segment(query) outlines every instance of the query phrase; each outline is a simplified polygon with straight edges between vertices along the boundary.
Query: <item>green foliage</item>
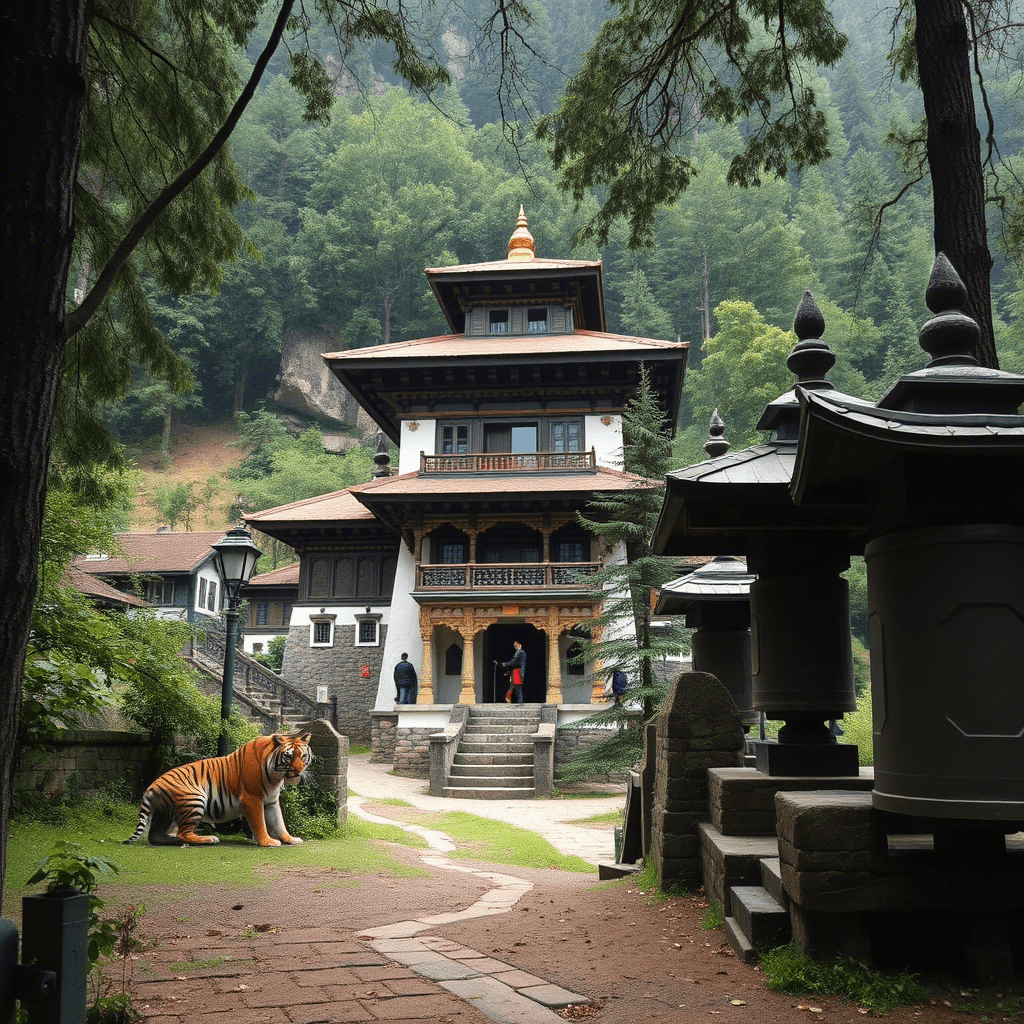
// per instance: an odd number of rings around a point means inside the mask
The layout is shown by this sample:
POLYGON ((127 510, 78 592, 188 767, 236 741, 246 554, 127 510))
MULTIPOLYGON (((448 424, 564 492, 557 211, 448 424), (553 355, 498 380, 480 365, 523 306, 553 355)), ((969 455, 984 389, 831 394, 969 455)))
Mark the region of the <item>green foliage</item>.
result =
POLYGON ((888 974, 869 967, 863 963, 849 958, 840 958, 834 961, 813 960, 792 944, 763 952, 760 959, 761 969, 768 980, 768 988, 793 994, 835 995, 880 1013, 887 1013, 898 1007, 923 1002, 929 994, 912 973, 888 974))
POLYGON ((231 472, 247 509, 258 510, 339 490, 371 479, 374 449, 370 444, 358 445, 339 455, 324 451, 321 429, 314 424, 296 439, 271 424, 277 418, 264 411, 250 417, 243 413, 238 416, 241 435, 240 445, 249 453, 242 465, 231 472))
POLYGON ((201 509, 210 509, 212 499, 218 488, 217 478, 212 474, 200 488, 195 481, 160 484, 155 489, 152 504, 164 522, 173 530, 179 521, 183 523, 185 530, 191 531, 194 518, 201 509))
POLYGON ((713 900, 711 900, 707 910, 700 921, 699 926, 702 930, 708 931, 721 928, 724 924, 724 913, 722 907, 713 900))
POLYGON ((609 548, 620 545, 619 555, 587 579, 602 604, 601 614, 580 624, 591 634, 580 638, 580 662, 601 662, 604 675, 621 668, 630 682, 621 700, 577 723, 575 727, 605 725, 615 727, 608 738, 583 749, 562 770, 562 778, 571 781, 583 777, 580 765, 601 774, 633 765, 642 749, 642 731, 628 728, 630 707, 639 707, 645 721, 658 709, 667 687, 656 676, 652 664, 663 657, 676 657, 688 650, 688 634, 679 626, 657 631, 651 628, 651 595, 675 575, 673 559, 652 555, 649 543, 662 506, 664 475, 669 467, 671 444, 647 368, 642 366, 636 392, 623 409, 623 457, 626 470, 637 475, 636 485, 622 492, 595 497, 579 520, 591 532, 603 536, 609 548))
POLYGON ((281 810, 289 832, 305 839, 327 839, 339 834, 337 799, 333 791, 321 785, 314 775, 308 773, 300 784, 281 787, 280 802, 281 810))
POLYGON ((106 904, 94 893, 103 875, 112 875, 120 869, 106 857, 87 853, 79 843, 58 839, 50 848, 49 854, 36 863, 36 869, 24 884, 32 886, 45 881, 45 891, 50 894, 70 887, 89 895, 90 913, 88 939, 86 952, 90 968, 96 965, 101 956, 110 954, 117 940, 117 934, 112 921, 100 918, 100 912, 106 904))
POLYGON ((267 642, 265 652, 252 654, 253 659, 266 666, 276 671, 280 671, 283 664, 283 658, 288 637, 278 635, 267 642))
POLYGON ((681 7, 670 0, 623 0, 618 14, 605 21, 554 113, 539 119, 538 136, 549 143, 552 161, 561 174, 562 187, 578 202, 594 187, 604 187, 608 198, 584 231, 605 245, 613 219, 624 216, 629 222, 631 247, 650 244, 656 208, 674 201, 691 182, 696 168, 680 146, 705 119, 743 125, 745 136, 730 160, 728 181, 757 186, 763 177, 783 177, 791 165, 817 164, 830 157, 828 121, 810 84, 813 65, 835 65, 848 41, 835 27, 830 12, 818 0, 799 0, 785 5, 785 21, 779 19, 777 6, 757 0, 722 7, 704 0, 681 7), (682 109, 678 97, 687 97, 682 109))
POLYGON ((644 893, 645 901, 648 905, 672 899, 681 898, 691 894, 681 883, 670 883, 666 889, 661 887, 653 858, 648 857, 643 863, 641 870, 631 878, 626 880, 640 893, 644 893))

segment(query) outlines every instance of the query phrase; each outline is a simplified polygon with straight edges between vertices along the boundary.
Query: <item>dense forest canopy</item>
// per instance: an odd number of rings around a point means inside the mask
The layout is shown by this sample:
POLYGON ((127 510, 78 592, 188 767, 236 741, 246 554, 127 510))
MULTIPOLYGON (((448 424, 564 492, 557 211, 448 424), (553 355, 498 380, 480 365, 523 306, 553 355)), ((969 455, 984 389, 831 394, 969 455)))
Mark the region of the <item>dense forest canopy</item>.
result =
MULTIPOLYGON (((106 419, 126 438, 155 430, 170 410, 215 419, 260 403, 273 386, 285 331, 329 336, 335 348, 359 347, 445 330, 421 268, 501 256, 518 203, 524 202, 540 254, 604 259, 610 329, 691 341, 689 381, 679 426, 694 433, 685 449, 695 459, 711 407, 720 405, 738 444, 751 439, 765 388, 749 388, 744 381, 785 379, 785 370, 758 363, 761 350, 777 359, 786 342, 772 343, 769 330, 788 331, 799 296, 809 287, 827 313, 826 337, 840 356, 833 378, 851 392, 874 396, 897 374, 922 365, 915 332, 927 315, 922 296, 933 252, 931 192, 903 149, 886 141, 913 138, 923 116, 920 89, 891 69, 895 13, 883 6, 837 0, 829 6, 848 43, 836 64, 804 72, 829 131, 829 159, 746 189, 730 181, 731 163, 749 128, 742 117, 729 124, 703 116, 674 147, 692 170, 686 190, 654 213, 652 247, 631 250, 625 221, 610 221, 606 245, 575 241, 608 196, 595 188, 577 207, 560 187, 543 144, 522 127, 509 146, 509 126, 499 116, 539 117, 554 110, 562 89, 611 9, 581 0, 538 0, 519 40, 523 89, 501 104, 493 79, 500 52, 471 44, 494 8, 490 0, 470 0, 435 26, 453 81, 428 99, 400 88, 381 48, 358 44, 342 58, 327 27, 309 26, 305 38, 338 73, 328 125, 305 120, 305 102, 288 83, 285 47, 278 52, 230 142, 230 157, 250 195, 234 209, 249 245, 222 268, 218 290, 179 294, 141 271, 156 325, 192 370, 193 386, 182 395, 140 370, 123 400, 107 403, 106 419), (738 336, 737 303, 749 304, 745 328, 738 336), (731 359, 743 351, 747 362, 734 370, 731 359), (880 204, 899 195, 899 202, 880 213, 880 204)), ((1024 367, 1024 342, 1014 324, 1022 296, 1020 274, 998 244, 1002 223, 994 205, 989 223, 996 260, 991 283, 997 345, 1006 368, 1024 367)), ((1005 180, 1017 159, 1021 72, 995 52, 980 57, 1005 180)))

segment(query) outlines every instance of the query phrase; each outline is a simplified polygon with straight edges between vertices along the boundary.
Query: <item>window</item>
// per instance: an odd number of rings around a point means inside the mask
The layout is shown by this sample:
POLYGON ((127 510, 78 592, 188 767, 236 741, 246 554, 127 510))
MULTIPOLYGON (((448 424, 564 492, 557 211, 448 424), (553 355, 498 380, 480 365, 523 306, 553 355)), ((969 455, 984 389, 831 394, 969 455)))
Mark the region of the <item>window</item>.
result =
POLYGON ((208 582, 206 578, 200 578, 199 583, 199 592, 197 604, 197 608, 205 608, 208 582))
POLYGON ((269 602, 261 601, 255 603, 255 625, 260 626, 264 626, 268 624, 269 620, 269 602))
POLYGON ((160 605, 168 605, 173 604, 174 598, 174 581, 168 581, 156 580, 147 582, 147 598, 150 603, 160 605))
POLYGON ((263 652, 264 647, 263 643, 253 643, 252 650, 254 654, 258 654, 263 652))
POLYGON ((447 542, 442 544, 441 549, 441 562, 444 564, 464 564, 466 560, 464 554, 464 545, 460 542, 447 542))
POLYGON ((211 580, 207 595, 207 609, 212 612, 217 611, 217 583, 211 580))
POLYGON ((465 424, 442 425, 441 431, 440 454, 445 455, 463 455, 469 452, 469 426, 465 424))
POLYGON ((527 325, 527 331, 530 333, 546 333, 548 330, 548 312, 547 308, 528 308, 527 325))
POLYGON ((322 647, 333 646, 334 616, 311 619, 311 646, 316 647, 322 647))
POLYGON ((356 646, 379 646, 379 624, 381 616, 377 615, 356 617, 356 646))
POLYGON ((582 450, 582 423, 578 420, 567 420, 565 421, 553 421, 550 426, 551 448, 552 452, 576 452, 582 450))
POLYGON ((485 453, 537 453, 538 427, 537 423, 526 423, 524 424, 489 424, 485 426, 484 441, 485 453))
POLYGON ((489 333, 494 334, 505 333, 509 333, 509 309, 491 310, 489 313, 489 333))
POLYGON ((584 545, 582 541, 558 541, 556 548, 556 561, 564 563, 584 562, 584 545))

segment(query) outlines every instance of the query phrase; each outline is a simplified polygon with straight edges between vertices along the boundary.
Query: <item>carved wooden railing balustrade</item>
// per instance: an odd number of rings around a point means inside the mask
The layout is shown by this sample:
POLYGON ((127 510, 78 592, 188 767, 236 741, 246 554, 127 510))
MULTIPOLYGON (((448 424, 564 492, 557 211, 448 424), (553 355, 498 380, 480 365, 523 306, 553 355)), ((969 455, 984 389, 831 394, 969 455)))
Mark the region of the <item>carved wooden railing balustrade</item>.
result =
POLYGON ((596 452, 592 449, 586 452, 480 453, 476 454, 438 455, 420 453, 420 473, 439 473, 524 472, 581 471, 596 472, 596 452))
POLYGON ((570 563, 531 562, 519 563, 421 564, 417 566, 416 590, 439 589, 463 589, 484 590, 489 588, 502 589, 526 587, 535 588, 557 588, 587 590, 590 585, 587 578, 601 568, 600 562, 576 562, 570 563))

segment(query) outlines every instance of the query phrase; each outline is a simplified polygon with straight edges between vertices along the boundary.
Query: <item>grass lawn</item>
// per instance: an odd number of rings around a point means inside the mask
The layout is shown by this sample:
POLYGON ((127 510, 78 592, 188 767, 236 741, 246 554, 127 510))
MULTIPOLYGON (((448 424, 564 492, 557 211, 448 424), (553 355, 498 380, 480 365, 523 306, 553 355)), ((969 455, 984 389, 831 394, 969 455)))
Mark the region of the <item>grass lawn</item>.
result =
POLYGON ((425 840, 398 827, 372 824, 349 814, 347 828, 336 838, 312 840, 296 846, 262 849, 243 834, 221 834, 219 845, 176 848, 175 867, 169 866, 168 848, 152 846, 145 840, 125 846, 121 841, 134 832, 136 808, 127 805, 111 813, 85 803, 60 825, 18 819, 12 821, 7 849, 7 865, 3 914, 20 918, 20 897, 41 891, 41 887, 26 888, 25 882, 58 839, 78 843, 85 853, 106 857, 118 866, 117 884, 131 886, 165 886, 171 895, 185 887, 199 892, 204 886, 228 884, 262 889, 290 869, 315 866, 363 876, 424 877, 430 873, 424 868, 402 864, 389 855, 384 842, 424 848, 425 840))

